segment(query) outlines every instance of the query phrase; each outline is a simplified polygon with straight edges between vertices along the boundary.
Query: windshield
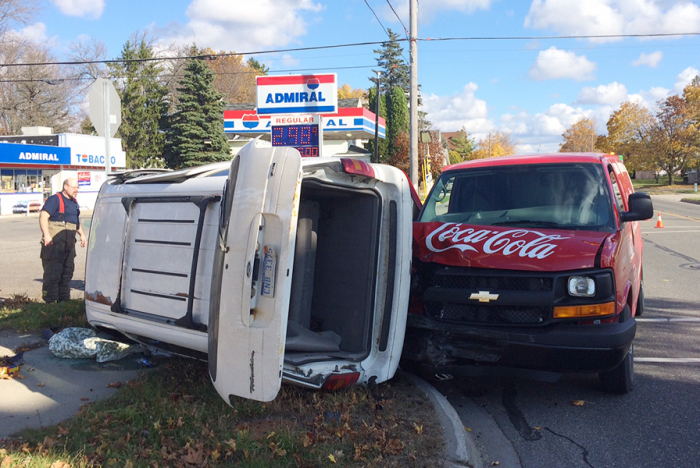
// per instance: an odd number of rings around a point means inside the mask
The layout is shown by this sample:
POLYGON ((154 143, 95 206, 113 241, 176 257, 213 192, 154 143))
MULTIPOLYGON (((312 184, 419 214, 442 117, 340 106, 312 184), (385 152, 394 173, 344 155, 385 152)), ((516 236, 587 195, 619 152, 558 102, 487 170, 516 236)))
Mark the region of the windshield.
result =
POLYGON ((537 164, 488 167, 445 172, 437 181, 420 215, 419 222, 452 222, 486 226, 502 226, 609 231, 614 229, 612 210, 603 166, 591 163, 561 164, 537 164))

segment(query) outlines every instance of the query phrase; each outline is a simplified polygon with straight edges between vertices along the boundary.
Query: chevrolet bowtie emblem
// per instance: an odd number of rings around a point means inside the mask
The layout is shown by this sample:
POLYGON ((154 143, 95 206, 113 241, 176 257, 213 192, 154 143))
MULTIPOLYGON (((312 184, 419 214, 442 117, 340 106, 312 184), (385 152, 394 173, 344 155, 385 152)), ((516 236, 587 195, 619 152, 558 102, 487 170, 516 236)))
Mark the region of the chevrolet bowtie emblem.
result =
POLYGON ((488 302, 497 300, 499 296, 498 294, 492 294, 488 291, 480 291, 477 293, 473 293, 471 294, 469 299, 477 300, 480 302, 488 302))

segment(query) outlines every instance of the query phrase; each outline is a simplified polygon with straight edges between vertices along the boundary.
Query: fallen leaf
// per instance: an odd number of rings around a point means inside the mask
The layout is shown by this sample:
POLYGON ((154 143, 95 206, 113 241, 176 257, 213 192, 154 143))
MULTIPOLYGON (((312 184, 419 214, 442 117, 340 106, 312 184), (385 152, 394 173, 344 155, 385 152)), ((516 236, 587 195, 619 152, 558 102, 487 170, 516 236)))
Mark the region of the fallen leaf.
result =
POLYGON ((0 467, 5 468, 5 467, 9 467, 12 465, 13 459, 11 456, 7 455, 5 455, 1 463, 0 462, 0 467))
POLYGON ((68 435, 70 432, 70 430, 59 425, 59 434, 62 435, 68 435))
POLYGON ((543 428, 539 427, 533 427, 533 429, 537 430, 541 430, 543 428))
POLYGON ((275 436, 275 432, 274 431, 270 433, 267 437, 267 439, 271 439, 270 438, 275 436))
POLYGON ((60 460, 56 460, 58 461, 53 462, 50 468, 71 468, 71 465, 68 463, 64 462, 60 460))
POLYGON ((470 428, 464 427, 464 429, 468 432, 472 432, 472 428, 470 428))
POLYGON ((83 401, 89 401, 89 398, 87 397, 81 397, 80 400, 83 401))
POLYGON ((112 382, 106 385, 106 388, 117 388, 117 389, 121 387, 121 382, 117 381, 113 382, 112 382))
POLYGON ((44 449, 48 449, 52 448, 55 442, 51 437, 47 436, 46 436, 42 443, 42 445, 44 449))
POLYGON ((570 403, 574 406, 584 406, 585 402, 584 400, 574 400, 570 403))
POLYGON ((328 457, 331 462, 335 464, 336 463, 337 463, 335 458, 333 454, 329 454, 328 457))
POLYGON ((232 451, 235 452, 237 451, 236 441, 232 439, 229 440, 225 442, 225 444, 231 447, 232 451))
POLYGON ((414 427, 415 429, 417 434, 422 435, 423 431, 423 427, 421 424, 420 426, 414 423, 414 427))

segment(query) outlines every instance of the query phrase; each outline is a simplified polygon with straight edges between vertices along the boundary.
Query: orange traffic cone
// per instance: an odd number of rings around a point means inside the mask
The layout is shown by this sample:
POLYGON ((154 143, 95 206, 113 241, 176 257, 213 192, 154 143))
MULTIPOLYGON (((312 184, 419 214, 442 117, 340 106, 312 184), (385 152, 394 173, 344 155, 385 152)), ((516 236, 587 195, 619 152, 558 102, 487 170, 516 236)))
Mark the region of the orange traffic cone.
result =
POLYGON ((657 218, 657 223, 655 227, 658 228, 664 228, 664 226, 661 218, 661 214, 659 212, 657 218))

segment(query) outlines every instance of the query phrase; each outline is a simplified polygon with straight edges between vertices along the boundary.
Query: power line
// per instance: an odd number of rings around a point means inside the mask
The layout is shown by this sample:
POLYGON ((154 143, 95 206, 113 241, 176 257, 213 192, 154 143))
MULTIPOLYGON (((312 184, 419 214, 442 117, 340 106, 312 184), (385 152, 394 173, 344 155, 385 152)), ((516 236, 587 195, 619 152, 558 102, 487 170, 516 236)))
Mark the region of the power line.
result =
MULTIPOLYGON (((4 67, 39 66, 64 65, 70 66, 75 65, 102 64, 150 62, 159 61, 200 59, 201 60, 215 60, 219 58, 234 56, 259 55, 276 53, 295 52, 314 50, 332 49, 363 46, 380 45, 387 41, 370 41, 372 42, 352 43, 322 46, 269 50, 245 52, 237 52, 167 57, 154 57, 148 58, 126 59, 91 60, 75 61, 45 62, 15 63, 10 63, 0 64, 0 70, 4 67)), ((397 41, 404 41, 404 39, 397 39, 397 41)))
MULTIPOLYGON (((21 79, 12 79, 0 80, 0 84, 5 83, 31 83, 42 82, 51 85, 55 85, 63 82, 74 81, 94 80, 94 77, 86 77, 47 78, 21 79)), ((373 68, 373 65, 364 66, 359 65, 355 66, 333 67, 295 69, 273 70, 269 70, 268 73, 280 73, 301 72, 331 70, 360 69, 366 69, 373 68)), ((214 75, 220 76, 229 75, 242 75, 259 74, 259 71, 242 71, 238 72, 214 72, 214 75)), ((159 77, 168 78, 183 77, 183 73, 177 74, 160 74, 159 77)), ((111 75, 112 78, 126 78, 126 75, 111 75)))
POLYGON ((620 34, 598 35, 580 35, 558 36, 513 36, 459 37, 437 38, 418 38, 417 41, 460 41, 483 40, 543 40, 566 39, 597 39, 630 38, 646 38, 661 37, 684 36, 700 36, 700 32, 686 32, 684 33, 666 33, 644 34, 620 34))
MULTIPOLYGON (((321 46, 282 49, 197 55, 168 57, 154 57, 150 58, 95 60, 47 62, 13 63, 0 64, 0 70, 4 67, 41 66, 64 65, 68 66, 77 65, 148 62, 159 61, 196 59, 209 60, 233 56, 261 55, 277 53, 296 52, 366 46, 382 45, 387 41, 370 41, 365 42, 340 44, 321 46)), ((700 32, 687 32, 681 33, 635 34, 597 35, 542 36, 486 36, 434 38, 417 38, 418 41, 426 42, 449 41, 496 41, 519 40, 550 40, 575 39, 649 38, 664 37, 700 36, 700 32)), ((396 42, 408 42, 408 39, 396 39, 396 42)))
POLYGON ((395 10, 390 1, 391 0, 386 0, 387 3, 396 17, 399 21, 403 27, 406 35, 407 37, 410 35, 408 30, 395 10))
POLYGON ((385 33, 388 37, 390 37, 388 32, 380 20, 375 12, 369 4, 367 0, 364 0, 364 1, 367 6, 371 11, 380 25, 383 29, 385 33))

